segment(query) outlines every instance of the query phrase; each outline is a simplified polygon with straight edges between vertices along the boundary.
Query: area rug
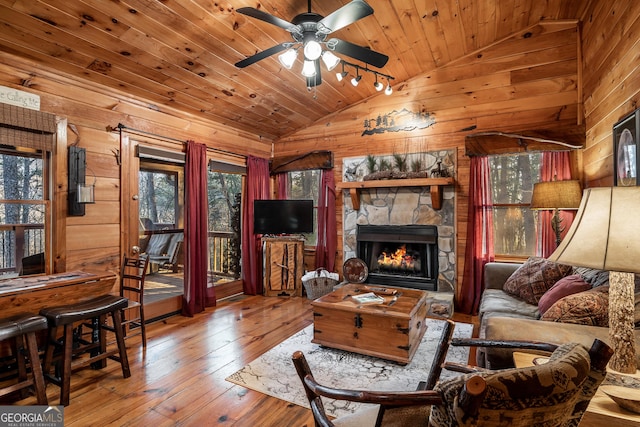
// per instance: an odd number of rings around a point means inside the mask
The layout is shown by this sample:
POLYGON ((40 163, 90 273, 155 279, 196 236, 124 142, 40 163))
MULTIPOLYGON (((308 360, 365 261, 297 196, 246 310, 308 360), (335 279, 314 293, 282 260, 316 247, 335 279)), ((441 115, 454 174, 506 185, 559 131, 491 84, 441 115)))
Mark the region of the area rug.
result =
MULTIPOLYGON (((230 382, 305 407, 309 407, 305 393, 291 360, 292 354, 298 350, 303 352, 317 381, 330 387, 371 390, 394 391, 414 391, 420 380, 425 380, 433 361, 435 349, 442 333, 444 321, 433 319, 427 319, 427 329, 419 347, 410 363, 404 366, 394 362, 341 350, 333 349, 312 343, 313 333, 313 324, 295 334, 238 371, 225 379, 230 382)), ((324 399, 324 405, 328 414, 336 417, 352 413, 365 405, 358 403, 324 399)), ((469 349, 465 347, 450 347, 447 357, 447 361, 467 364, 469 349)), ((456 323, 454 337, 465 338, 471 337, 473 325, 464 323, 456 323)), ((442 378, 458 374, 444 371, 442 378)))

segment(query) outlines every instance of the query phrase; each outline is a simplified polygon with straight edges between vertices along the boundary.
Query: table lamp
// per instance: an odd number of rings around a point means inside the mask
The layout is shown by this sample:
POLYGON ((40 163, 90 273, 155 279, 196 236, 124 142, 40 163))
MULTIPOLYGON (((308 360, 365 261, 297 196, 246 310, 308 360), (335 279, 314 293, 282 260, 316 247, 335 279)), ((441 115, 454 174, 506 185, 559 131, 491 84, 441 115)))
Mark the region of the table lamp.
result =
POLYGON ((562 220, 559 214, 559 210, 577 210, 580 205, 582 194, 580 183, 578 180, 564 180, 560 181, 551 181, 541 182, 534 184, 530 208, 540 210, 553 210, 554 212, 551 222, 551 225, 556 237, 556 247, 560 244, 561 238, 561 234, 564 230, 562 224, 562 220))
POLYGON ((610 187, 585 189, 576 217, 560 245, 547 259, 563 264, 597 269, 609 271, 609 335, 614 354, 609 364, 610 368, 621 373, 636 373, 634 326, 634 273, 640 273, 640 187, 610 187))

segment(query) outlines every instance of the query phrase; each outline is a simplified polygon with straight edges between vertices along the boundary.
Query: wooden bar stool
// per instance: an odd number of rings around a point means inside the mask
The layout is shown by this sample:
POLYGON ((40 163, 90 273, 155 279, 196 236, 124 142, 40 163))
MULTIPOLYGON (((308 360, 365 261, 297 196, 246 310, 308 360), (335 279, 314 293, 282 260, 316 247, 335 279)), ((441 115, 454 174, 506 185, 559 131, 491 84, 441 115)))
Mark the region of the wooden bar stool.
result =
POLYGON ((18 382, 7 386, 0 389, 0 397, 19 390, 24 392, 27 387, 34 386, 38 405, 48 405, 42 368, 39 357, 36 336, 36 332, 47 329, 47 319, 41 316, 24 313, 5 318, 0 320, 0 341, 12 340, 12 350, 16 360, 18 378, 18 382), (24 343, 25 341, 30 364, 32 377, 28 379, 24 350, 24 343))
POLYGON ((60 404, 65 406, 69 405, 70 391, 70 380, 72 371, 91 365, 95 368, 104 366, 107 357, 120 362, 124 379, 131 377, 124 339, 122 323, 122 310, 128 306, 127 298, 111 295, 104 295, 79 303, 43 309, 39 313, 47 319, 49 328, 49 338, 46 346, 44 361, 44 378, 61 387, 60 404), (93 327, 91 340, 87 341, 78 335, 74 341, 74 323, 91 321, 93 327), (108 314, 112 317, 116 339, 117 347, 108 351, 105 325, 108 314), (55 375, 50 374, 55 350, 60 348, 62 351, 60 355, 56 354, 54 359, 59 360, 61 367, 55 375), (58 326, 64 326, 62 338, 58 339, 58 326), (88 352, 90 357, 75 357, 88 352))

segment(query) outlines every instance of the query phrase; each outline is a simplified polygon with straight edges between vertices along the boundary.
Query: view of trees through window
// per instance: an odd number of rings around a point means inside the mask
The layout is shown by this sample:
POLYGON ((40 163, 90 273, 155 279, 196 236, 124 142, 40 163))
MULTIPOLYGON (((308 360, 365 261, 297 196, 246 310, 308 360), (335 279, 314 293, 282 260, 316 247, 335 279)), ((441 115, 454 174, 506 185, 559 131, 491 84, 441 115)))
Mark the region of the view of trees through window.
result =
POLYGON ((153 170, 140 170, 139 175, 139 215, 146 229, 176 228, 177 212, 177 199, 178 195, 177 182, 177 173, 173 172, 153 170))
POLYGON ((288 198, 297 200, 306 199, 312 199, 314 202, 314 232, 303 234, 306 240, 304 245, 311 246, 315 246, 317 241, 317 211, 319 196, 320 181, 321 175, 321 170, 313 169, 314 170, 294 171, 288 173, 288 198))
POLYGON ((241 205, 242 175, 236 174, 213 172, 208 173, 208 193, 209 215, 208 221, 210 262, 209 270, 213 276, 214 281, 220 281, 229 278, 240 278, 240 221, 241 205))
POLYGON ((43 165, 42 155, 36 153, 30 154, 10 149, 1 149, 0 154, 0 174, 2 178, 2 185, 0 189, 0 274, 15 274, 22 264, 22 258, 45 252, 45 217, 43 165))
POLYGON ((534 256, 536 252, 536 217, 534 213, 529 207, 533 188, 533 184, 540 181, 541 153, 526 153, 515 155, 491 156, 489 161, 491 178, 494 221, 494 250, 497 255, 523 256, 534 256))

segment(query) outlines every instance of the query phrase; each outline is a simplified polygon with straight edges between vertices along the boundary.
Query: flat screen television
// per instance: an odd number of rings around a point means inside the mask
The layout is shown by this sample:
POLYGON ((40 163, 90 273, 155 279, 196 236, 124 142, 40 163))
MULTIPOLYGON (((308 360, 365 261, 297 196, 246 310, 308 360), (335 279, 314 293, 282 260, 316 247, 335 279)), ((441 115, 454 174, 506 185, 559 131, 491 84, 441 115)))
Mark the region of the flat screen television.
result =
POLYGON ((254 200, 254 234, 300 234, 313 232, 313 200, 254 200))

